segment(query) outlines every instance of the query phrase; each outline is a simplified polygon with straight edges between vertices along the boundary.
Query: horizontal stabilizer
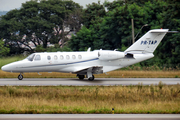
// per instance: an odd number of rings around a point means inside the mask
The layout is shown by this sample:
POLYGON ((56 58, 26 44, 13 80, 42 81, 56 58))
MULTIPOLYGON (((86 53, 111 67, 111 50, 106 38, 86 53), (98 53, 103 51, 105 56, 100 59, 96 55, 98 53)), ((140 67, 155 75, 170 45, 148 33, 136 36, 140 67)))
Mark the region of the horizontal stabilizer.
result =
POLYGON ((168 33, 178 33, 180 31, 168 31, 168 33))

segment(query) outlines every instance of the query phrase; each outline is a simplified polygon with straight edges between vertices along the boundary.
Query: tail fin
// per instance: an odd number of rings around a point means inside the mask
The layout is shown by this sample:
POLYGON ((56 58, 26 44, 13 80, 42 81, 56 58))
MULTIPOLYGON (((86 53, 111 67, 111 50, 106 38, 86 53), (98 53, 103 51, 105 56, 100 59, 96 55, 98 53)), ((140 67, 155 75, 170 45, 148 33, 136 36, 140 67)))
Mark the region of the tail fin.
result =
POLYGON ((163 38, 168 31, 168 29, 154 29, 156 30, 151 30, 149 31, 143 36, 132 45, 126 50, 125 49, 126 54, 127 52, 130 53, 128 52, 133 53, 137 53, 135 52, 140 53, 138 52, 143 53, 153 53, 163 38))

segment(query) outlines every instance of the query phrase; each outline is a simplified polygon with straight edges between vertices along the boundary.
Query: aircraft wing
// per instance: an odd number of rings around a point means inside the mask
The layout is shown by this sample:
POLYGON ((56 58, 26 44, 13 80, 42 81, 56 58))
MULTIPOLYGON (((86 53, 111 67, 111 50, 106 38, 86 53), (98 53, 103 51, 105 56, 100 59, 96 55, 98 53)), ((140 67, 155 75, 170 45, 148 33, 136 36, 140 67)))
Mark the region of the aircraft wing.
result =
POLYGON ((103 66, 94 66, 90 67, 82 67, 76 68, 76 70, 72 73, 79 74, 86 74, 88 70, 91 70, 92 72, 92 74, 99 74, 103 73, 103 69, 102 71, 103 66))

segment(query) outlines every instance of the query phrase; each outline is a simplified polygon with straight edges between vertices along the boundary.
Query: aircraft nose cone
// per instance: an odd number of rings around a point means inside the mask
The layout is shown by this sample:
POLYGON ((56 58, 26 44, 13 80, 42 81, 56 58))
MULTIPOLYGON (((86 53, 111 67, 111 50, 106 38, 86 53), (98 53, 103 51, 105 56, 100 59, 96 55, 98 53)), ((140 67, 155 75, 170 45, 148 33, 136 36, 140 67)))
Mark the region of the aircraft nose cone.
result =
POLYGON ((4 71, 5 69, 4 65, 3 67, 2 65, 1 70, 4 71))
POLYGON ((4 66, 2 66, 1 69, 3 71, 10 71, 8 66, 6 65, 4 66))

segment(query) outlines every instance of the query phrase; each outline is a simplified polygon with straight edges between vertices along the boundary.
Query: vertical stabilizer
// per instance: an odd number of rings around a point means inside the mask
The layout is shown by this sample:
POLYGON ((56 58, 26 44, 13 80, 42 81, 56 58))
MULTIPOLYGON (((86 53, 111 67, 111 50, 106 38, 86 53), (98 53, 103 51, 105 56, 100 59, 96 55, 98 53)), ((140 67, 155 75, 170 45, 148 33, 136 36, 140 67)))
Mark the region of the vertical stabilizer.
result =
POLYGON ((125 51, 127 54, 127 52, 134 53, 153 53, 163 38, 168 31, 168 29, 154 29, 156 30, 151 30, 149 31, 138 40, 125 51))

